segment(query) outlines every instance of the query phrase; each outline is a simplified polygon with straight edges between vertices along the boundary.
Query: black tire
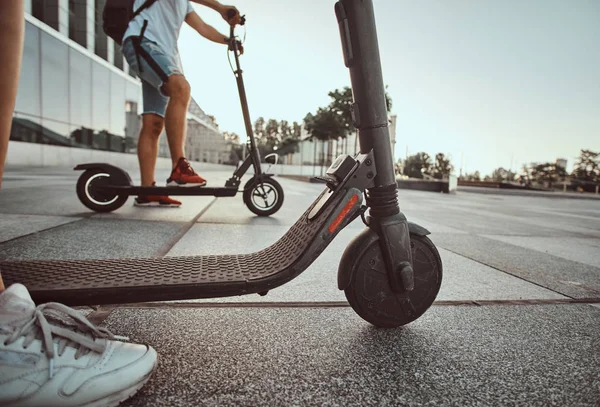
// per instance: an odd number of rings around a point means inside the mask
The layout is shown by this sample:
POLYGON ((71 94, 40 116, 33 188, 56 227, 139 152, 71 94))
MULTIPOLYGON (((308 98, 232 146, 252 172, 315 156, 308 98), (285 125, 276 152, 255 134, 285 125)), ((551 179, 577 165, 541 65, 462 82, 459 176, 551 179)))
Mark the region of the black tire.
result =
POLYGON ((277 212, 282 206, 284 199, 284 193, 280 184, 275 180, 271 178, 266 178, 261 181, 250 182, 247 188, 245 188, 243 195, 243 200, 250 211, 259 216, 269 216, 277 212))
POLYGON ((78 197, 83 205, 94 211, 102 213, 111 212, 118 209, 124 205, 128 198, 127 195, 108 194, 99 192, 97 189, 98 186, 103 185, 114 184, 114 177, 111 179, 109 172, 99 169, 91 169, 84 172, 78 179, 76 189, 78 197))
POLYGON ((414 308, 412 315, 408 314, 401 304, 399 295, 391 291, 377 238, 372 242, 359 260, 349 285, 344 291, 347 299, 353 309, 361 318, 378 327, 387 328, 393 328, 407 324, 419 318, 431 306, 438 294, 441 286, 442 276, 442 263, 437 249, 427 236, 410 235, 413 259, 414 277, 414 289, 407 294, 414 308))

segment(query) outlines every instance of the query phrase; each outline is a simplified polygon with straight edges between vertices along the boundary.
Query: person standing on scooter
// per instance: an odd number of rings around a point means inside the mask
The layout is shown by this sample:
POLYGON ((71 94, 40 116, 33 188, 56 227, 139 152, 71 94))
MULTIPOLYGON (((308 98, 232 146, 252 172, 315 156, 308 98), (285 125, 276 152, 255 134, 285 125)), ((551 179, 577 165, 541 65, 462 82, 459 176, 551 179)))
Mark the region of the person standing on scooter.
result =
MULTIPOLYGON (((240 14, 234 6, 225 6, 214 0, 156 0, 131 20, 123 37, 122 47, 124 55, 130 67, 142 80, 143 102, 142 127, 138 142, 138 156, 141 174, 142 186, 155 186, 154 175, 161 133, 165 128, 171 156, 173 169, 167 181, 167 186, 205 186, 207 181, 194 171, 186 158, 184 149, 187 125, 186 115, 191 95, 191 88, 183 73, 177 45, 180 30, 184 21, 206 39, 221 44, 230 44, 229 38, 204 22, 194 10, 189 2, 194 2, 215 10, 231 25, 239 24, 241 20, 240 14)), ((140 196, 135 199, 134 206, 180 206, 181 202, 166 196, 140 196)), ((135 0, 133 9, 137 11, 147 0, 135 0)))

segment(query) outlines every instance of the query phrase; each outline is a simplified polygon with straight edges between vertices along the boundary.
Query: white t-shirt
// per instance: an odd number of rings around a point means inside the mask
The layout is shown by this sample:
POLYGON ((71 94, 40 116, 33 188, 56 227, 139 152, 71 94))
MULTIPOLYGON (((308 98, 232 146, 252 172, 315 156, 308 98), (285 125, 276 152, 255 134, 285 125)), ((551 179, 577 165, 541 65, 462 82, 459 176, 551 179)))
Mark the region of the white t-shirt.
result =
MULTIPOLYGON (((194 10, 188 0, 157 0, 149 7, 145 9, 130 22, 128 28, 124 34, 123 41, 130 36, 138 36, 143 28, 144 20, 148 21, 147 27, 144 33, 144 37, 157 43, 166 54, 179 59, 177 43, 179 36, 180 30, 187 15, 194 10)), ((146 0, 135 0, 133 9, 134 11, 143 5, 146 0)))

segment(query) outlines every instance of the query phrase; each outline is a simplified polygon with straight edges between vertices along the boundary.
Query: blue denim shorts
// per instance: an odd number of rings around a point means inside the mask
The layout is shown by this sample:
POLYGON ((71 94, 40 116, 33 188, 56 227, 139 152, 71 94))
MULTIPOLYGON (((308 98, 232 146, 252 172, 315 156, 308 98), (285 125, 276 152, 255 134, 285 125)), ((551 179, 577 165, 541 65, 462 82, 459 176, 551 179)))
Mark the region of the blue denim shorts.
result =
POLYGON ((162 88, 168 77, 174 74, 183 74, 178 60, 176 56, 168 56, 156 43, 145 38, 142 39, 140 45, 146 53, 146 57, 150 57, 153 63, 149 61, 137 52, 133 42, 133 38, 129 37, 123 42, 122 51, 130 67, 140 78, 142 82, 143 104, 143 114, 153 113, 164 118, 169 98, 163 93, 162 88), (156 72, 158 68, 163 72, 156 72))

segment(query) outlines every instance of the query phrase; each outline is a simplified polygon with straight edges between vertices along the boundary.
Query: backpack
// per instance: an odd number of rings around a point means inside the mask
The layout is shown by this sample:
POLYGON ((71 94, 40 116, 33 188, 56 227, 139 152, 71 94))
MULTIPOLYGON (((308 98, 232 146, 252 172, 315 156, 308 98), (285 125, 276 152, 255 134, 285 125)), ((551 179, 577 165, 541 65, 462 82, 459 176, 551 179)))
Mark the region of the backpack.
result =
POLYGON ((122 40, 130 21, 138 15, 142 11, 150 6, 158 0, 146 0, 137 10, 133 10, 135 0, 107 0, 103 10, 103 31, 118 44, 122 46, 122 40))

